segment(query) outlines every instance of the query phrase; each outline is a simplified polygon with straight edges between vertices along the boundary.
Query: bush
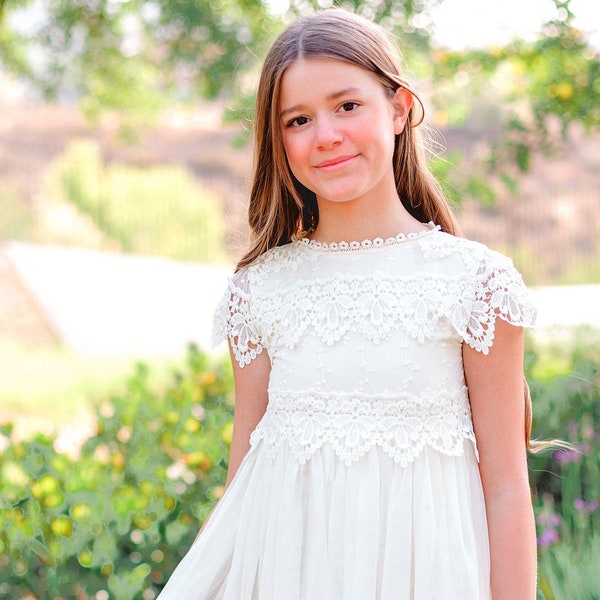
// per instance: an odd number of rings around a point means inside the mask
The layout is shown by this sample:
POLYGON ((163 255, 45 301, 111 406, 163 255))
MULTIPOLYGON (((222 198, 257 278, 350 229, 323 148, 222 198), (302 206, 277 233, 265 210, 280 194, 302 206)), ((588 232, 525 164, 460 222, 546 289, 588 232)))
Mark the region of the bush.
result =
MULTIPOLYGON (((10 426, 4 428, 4 448, 0 456, 0 598, 152 600, 191 544, 200 525, 222 492, 232 428, 232 377, 229 362, 212 360, 191 346, 183 370, 174 373, 171 383, 158 390, 151 385, 148 369, 140 364, 121 393, 97 405, 97 432, 80 450, 77 459, 59 451, 55 438, 39 435, 28 442, 15 439, 10 426)), ((600 438, 599 431, 600 335, 592 330, 580 330, 548 354, 545 348, 528 353, 527 369, 533 396, 535 420, 533 432, 543 438, 554 437, 570 441, 578 451, 559 449, 531 457, 531 475, 538 532, 540 600, 599 600, 600 594, 599 572, 594 561, 600 550, 600 438)))
POLYGON ((534 408, 534 436, 542 438, 556 438, 570 442, 574 448, 559 448, 531 457, 530 470, 535 497, 536 517, 538 529, 540 599, 557 600, 568 598, 583 600, 600 600, 600 573, 596 564, 600 548, 600 331, 588 328, 579 328, 567 335, 563 334, 558 345, 544 350, 543 354, 550 352, 553 358, 540 359, 538 354, 530 356, 529 368, 534 408), (536 371, 545 375, 540 379, 533 375, 536 371))
POLYGON ((100 404, 97 414, 97 434, 86 442, 76 459, 54 450, 54 439, 40 434, 30 441, 13 440, 10 426, 3 429, 6 447, 0 457, 0 598, 39 598, 43 600, 105 598, 119 600, 154 599, 193 541, 199 526, 223 491, 232 425, 231 371, 224 363, 212 362, 192 346, 183 371, 175 373, 172 384, 159 393, 149 388, 149 370, 139 365, 122 393, 100 404))
POLYGON ((55 200, 71 203, 91 218, 98 228, 123 251, 142 254, 158 255, 170 258, 212 262, 225 260, 225 225, 220 203, 206 190, 201 188, 184 168, 178 165, 138 167, 124 164, 104 164, 98 144, 92 141, 83 139, 70 143, 64 154, 54 161, 49 170, 45 184, 45 193, 55 200))

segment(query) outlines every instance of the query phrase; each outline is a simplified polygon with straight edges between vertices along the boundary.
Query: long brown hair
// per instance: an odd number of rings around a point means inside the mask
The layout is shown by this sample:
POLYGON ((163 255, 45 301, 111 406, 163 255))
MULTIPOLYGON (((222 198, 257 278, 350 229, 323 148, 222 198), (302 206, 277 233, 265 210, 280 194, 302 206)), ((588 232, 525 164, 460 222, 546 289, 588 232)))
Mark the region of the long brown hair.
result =
MULTIPOLYGON (((420 126, 424 120, 424 109, 422 101, 402 73, 400 56, 391 35, 378 25, 343 9, 327 9, 297 20, 276 39, 264 62, 258 86, 254 128, 255 149, 253 174, 248 213, 251 236, 251 247, 237 264, 237 269, 249 264, 271 248, 289 243, 294 236, 303 237, 318 225, 318 210, 315 195, 301 184, 291 173, 284 151, 279 113, 280 83, 284 72, 296 59, 314 57, 335 59, 361 67, 375 74, 390 97, 401 87, 410 92, 416 101, 410 110, 407 124, 402 133, 396 136, 393 160, 394 175, 399 198, 409 213, 423 223, 432 221, 449 233, 457 236, 459 229, 438 182, 427 167, 427 140, 420 126)), ((529 389, 525 380, 525 437, 528 450, 535 451, 547 447, 545 442, 530 442, 532 416, 529 389)))
POLYGON ((531 453, 535 454, 548 449, 560 448, 570 450, 577 452, 577 448, 571 444, 563 440, 557 439, 546 440, 532 439, 531 437, 533 418, 532 402, 530 390, 527 380, 524 377, 524 386, 525 422, 524 431, 526 450, 531 453))
POLYGON ((264 62, 258 87, 254 128, 255 143, 254 170, 249 203, 249 222, 251 233, 251 247, 238 264, 238 269, 250 263, 271 248, 288 243, 295 236, 302 237, 315 228, 318 222, 318 211, 315 195, 296 180, 289 169, 283 145, 279 112, 280 83, 284 71, 298 58, 314 57, 335 59, 361 67, 375 74, 391 97, 400 86, 410 92, 416 100, 409 113, 407 124, 402 133, 396 136, 393 160, 394 173, 398 195, 408 212, 423 223, 433 221, 450 234, 457 234, 458 228, 439 184, 428 169, 425 143, 419 126, 424 120, 423 104, 401 72, 400 58, 390 35, 378 25, 343 9, 327 9, 300 19, 288 27, 275 41, 264 62))

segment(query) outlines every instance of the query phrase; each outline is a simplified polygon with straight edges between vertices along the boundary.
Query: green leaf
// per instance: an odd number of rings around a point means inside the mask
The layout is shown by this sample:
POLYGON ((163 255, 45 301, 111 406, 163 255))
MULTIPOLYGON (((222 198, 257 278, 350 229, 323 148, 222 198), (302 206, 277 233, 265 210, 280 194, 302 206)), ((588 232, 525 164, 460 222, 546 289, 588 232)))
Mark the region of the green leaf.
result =
POLYGON ((523 172, 527 172, 529 169, 531 157, 531 149, 526 145, 522 143, 518 143, 515 148, 515 156, 516 162, 519 168, 523 172))

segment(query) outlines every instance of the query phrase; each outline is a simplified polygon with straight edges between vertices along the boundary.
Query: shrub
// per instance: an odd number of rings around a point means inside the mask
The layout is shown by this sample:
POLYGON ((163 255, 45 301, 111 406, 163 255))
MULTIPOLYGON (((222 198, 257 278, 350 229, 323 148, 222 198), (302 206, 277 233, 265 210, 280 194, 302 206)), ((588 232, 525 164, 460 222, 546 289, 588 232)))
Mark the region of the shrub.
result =
POLYGON ((531 456, 530 467, 535 489, 540 498, 549 494, 561 505, 561 509, 571 514, 574 509, 571 505, 578 498, 596 499, 600 498, 600 405, 600 332, 590 328, 579 328, 570 333, 570 339, 563 336, 558 347, 551 349, 552 359, 543 358, 543 353, 539 352, 529 355, 528 369, 534 409, 533 437, 565 440, 574 446, 574 450, 560 449, 531 456), (541 360, 554 367, 537 367, 541 360), (544 374, 543 378, 535 376, 536 371, 544 374))
MULTIPOLYGON (((174 373, 171 383, 158 389, 150 383, 149 369, 140 364, 120 394, 98 404, 96 434, 84 444, 76 458, 59 451, 55 438, 39 435, 29 441, 16 440, 9 425, 3 429, 4 450, 0 454, 0 598, 152 600, 191 544, 199 527, 222 492, 232 428, 232 380, 229 362, 211 359, 192 346, 182 369, 174 373)), ((577 331, 570 343, 562 343, 553 363, 542 350, 528 355, 528 374, 534 398, 534 434, 568 440, 578 447, 578 453, 560 449, 531 458, 531 474, 538 531, 540 600, 598 600, 600 593, 599 573, 593 561, 600 549, 600 472, 599 397, 600 367, 596 359, 600 341, 596 331, 577 331), (555 367, 539 366, 542 359, 555 367)))
POLYGON ((9 426, 4 428, 6 447, 0 458, 0 598, 79 599, 108 597, 118 600, 153 599, 193 541, 199 526, 223 491, 232 423, 231 372, 224 363, 210 361, 193 346, 189 351, 184 369, 174 374, 172 383, 160 392, 150 389, 148 369, 139 365, 122 392, 99 405, 97 415, 97 434, 87 441, 75 459, 55 450, 53 438, 39 435, 30 441, 14 440, 9 426))
POLYGON ((45 192, 56 200, 71 203, 91 218, 97 227, 122 250, 127 252, 165 256, 170 258, 213 262, 224 260, 225 226, 220 203, 206 190, 201 188, 181 165, 166 165, 141 167, 123 164, 105 164, 98 145, 93 141, 82 139, 70 143, 63 155, 53 162, 46 177, 45 192))
POLYGON ((600 573, 595 562, 600 550, 600 361, 600 331, 588 328, 578 328, 567 336, 563 333, 560 344, 550 349, 553 357, 547 364, 553 364, 556 371, 566 371, 566 374, 552 374, 552 368, 538 366, 538 355, 533 355, 529 365, 530 373, 541 372, 547 376, 542 380, 530 376, 534 408, 534 433, 543 438, 556 438, 571 442, 573 449, 558 449, 531 457, 530 469, 533 487, 536 494, 536 518, 538 530, 540 599, 547 600, 574 598, 578 600, 600 600, 600 573))

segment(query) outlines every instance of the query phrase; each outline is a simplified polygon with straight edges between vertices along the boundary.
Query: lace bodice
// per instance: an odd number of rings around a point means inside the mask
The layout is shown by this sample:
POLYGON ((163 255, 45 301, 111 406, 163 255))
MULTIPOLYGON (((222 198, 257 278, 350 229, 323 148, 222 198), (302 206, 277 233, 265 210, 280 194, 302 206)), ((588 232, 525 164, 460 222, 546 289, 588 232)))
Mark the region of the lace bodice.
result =
POLYGON ((478 243, 449 235, 434 227, 422 233, 360 243, 321 244, 301 239, 271 250, 233 276, 215 316, 215 342, 228 337, 239 366, 249 365, 260 353, 267 352, 270 359, 269 406, 251 441, 254 445, 261 438, 275 454, 282 443, 288 444, 300 462, 307 460, 321 444, 330 443, 342 461, 352 463, 374 445, 402 464, 413 460, 426 444, 448 454, 461 453, 464 439, 475 441, 462 365, 462 342, 487 354, 494 340, 495 321, 498 317, 518 326, 532 326, 535 316, 523 280, 508 258, 478 243))

